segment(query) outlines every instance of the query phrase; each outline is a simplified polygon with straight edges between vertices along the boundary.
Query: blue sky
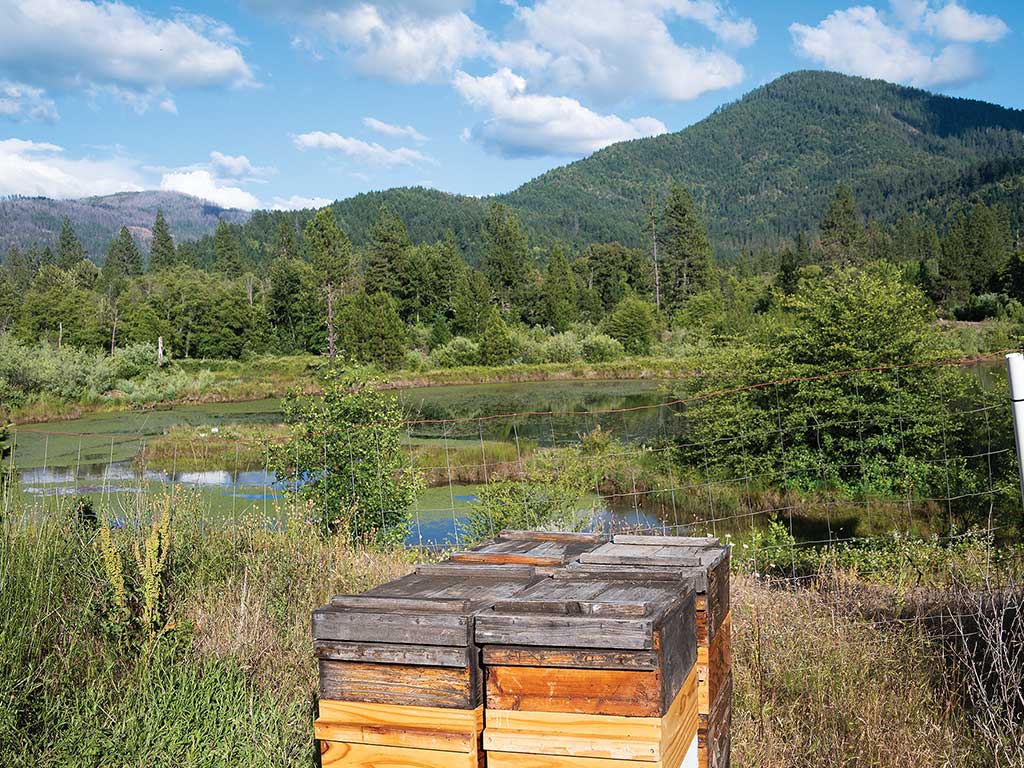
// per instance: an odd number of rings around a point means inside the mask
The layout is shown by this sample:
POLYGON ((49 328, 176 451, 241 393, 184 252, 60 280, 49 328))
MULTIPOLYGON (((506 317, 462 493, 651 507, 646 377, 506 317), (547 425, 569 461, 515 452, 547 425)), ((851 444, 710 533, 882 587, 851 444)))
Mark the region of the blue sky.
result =
POLYGON ((1020 83, 1024 5, 1018 0, 900 0, 876 4, 689 0, 234 0, 200 3, 0 0, 0 193, 73 197, 124 190, 161 188, 189 192, 225 205, 249 208, 309 206, 373 189, 420 184, 475 196, 501 192, 615 141, 679 130, 759 85, 795 68, 833 69, 1024 109, 1024 88, 1020 83))

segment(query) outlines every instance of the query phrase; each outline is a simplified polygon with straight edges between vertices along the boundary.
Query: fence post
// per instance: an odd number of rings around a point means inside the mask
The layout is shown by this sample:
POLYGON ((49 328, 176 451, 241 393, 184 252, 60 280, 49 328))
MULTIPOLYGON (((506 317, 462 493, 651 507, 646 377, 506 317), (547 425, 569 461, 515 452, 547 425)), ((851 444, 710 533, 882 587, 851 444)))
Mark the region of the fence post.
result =
POLYGON ((1022 503, 1024 503, 1024 355, 1018 352, 1006 354, 1006 359, 1009 387, 1009 393, 1013 415, 1014 429, 1018 469, 1022 495, 1022 503))

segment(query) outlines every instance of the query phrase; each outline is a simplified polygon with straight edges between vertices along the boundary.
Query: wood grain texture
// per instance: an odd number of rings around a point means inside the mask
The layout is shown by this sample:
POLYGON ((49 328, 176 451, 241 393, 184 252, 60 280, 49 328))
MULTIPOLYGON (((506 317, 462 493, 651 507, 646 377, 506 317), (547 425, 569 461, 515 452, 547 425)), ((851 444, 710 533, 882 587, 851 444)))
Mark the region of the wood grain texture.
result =
POLYGON ((503 645, 517 644, 556 647, 601 648, 648 650, 652 648, 653 621, 646 619, 612 619, 583 616, 507 615, 484 612, 476 617, 475 638, 478 645, 496 644, 503 645))
POLYGON ((314 611, 312 623, 313 638, 354 642, 379 642, 397 644, 413 644, 451 646, 464 646, 470 643, 471 621, 464 615, 415 613, 387 613, 365 612, 327 606, 314 611))
POLYGON ((654 670, 659 668, 659 655, 652 651, 630 651, 586 649, 488 645, 482 648, 482 661, 485 666, 510 666, 563 667, 579 669, 631 669, 654 670))
POLYGON ((732 700, 732 676, 729 674, 709 715, 700 715, 698 729, 698 761, 700 768, 729 768, 730 763, 732 700))
POLYGON ((470 710, 451 709, 432 707, 391 705, 321 699, 319 703, 319 716, 314 723, 315 738, 324 740, 476 753, 479 748, 483 724, 483 706, 470 710))
POLYGON ((701 647, 697 648, 698 705, 700 714, 709 714, 712 703, 717 700, 731 669, 731 611, 726 617, 711 643, 711 647, 701 647))
POLYGON ((472 668, 454 668, 414 665, 380 664, 324 660, 319 660, 320 698, 373 703, 468 709, 474 709, 482 703, 479 679, 472 668))
POLYGON ((467 647, 425 646, 379 643, 353 643, 329 640, 315 640, 313 644, 315 658, 333 660, 375 663, 453 667, 464 668, 469 667, 475 660, 475 650, 467 647))
POLYGON ((676 699, 681 687, 691 674, 696 675, 695 666, 697 656, 695 602, 695 595, 692 590, 687 589, 685 593, 679 595, 669 609, 664 614, 655 630, 655 641, 660 660, 663 712, 667 710, 676 699))
POLYGON ((606 538, 597 534, 580 534, 522 531, 508 531, 469 550, 454 553, 450 559, 454 562, 505 565, 514 564, 552 567, 565 564, 605 542, 606 538))
POLYGON ((698 645, 709 647, 730 609, 729 558, 727 552, 715 566, 707 570, 707 589, 704 595, 698 594, 697 611, 698 609, 697 624, 698 645))
POLYGON ((606 670, 528 667, 487 667, 486 672, 486 706, 491 709, 586 714, 618 715, 636 717, 660 717, 662 713, 661 676, 659 671, 606 670))
POLYGON ((460 752, 328 741, 322 740, 320 744, 320 756, 322 768, 410 768, 480 768, 481 760, 477 754, 460 752))
POLYGON ((720 546, 720 540, 715 537, 699 537, 648 535, 617 534, 613 536, 612 542, 616 544, 658 545, 665 546, 682 546, 695 548, 716 547, 720 546))

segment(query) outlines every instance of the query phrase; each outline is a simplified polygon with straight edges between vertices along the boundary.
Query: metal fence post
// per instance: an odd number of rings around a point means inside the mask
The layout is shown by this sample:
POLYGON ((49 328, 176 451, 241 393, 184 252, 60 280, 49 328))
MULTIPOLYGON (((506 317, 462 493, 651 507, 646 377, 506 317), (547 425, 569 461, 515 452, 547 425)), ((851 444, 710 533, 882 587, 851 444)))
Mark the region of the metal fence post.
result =
POLYGON ((1006 354, 1006 359, 1009 387, 1009 393, 1013 415, 1015 442, 1017 455, 1018 471, 1022 495, 1022 503, 1024 503, 1024 355, 1018 352, 1006 354))

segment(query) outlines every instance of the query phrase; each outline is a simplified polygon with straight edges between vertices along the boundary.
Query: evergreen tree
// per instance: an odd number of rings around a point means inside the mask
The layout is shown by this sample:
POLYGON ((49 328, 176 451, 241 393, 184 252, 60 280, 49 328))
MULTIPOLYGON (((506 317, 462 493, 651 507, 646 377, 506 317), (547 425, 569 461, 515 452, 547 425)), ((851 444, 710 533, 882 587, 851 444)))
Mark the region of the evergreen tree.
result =
POLYGON ((335 319, 335 301, 350 292, 355 279, 350 239, 339 227, 331 207, 320 208, 307 224, 304 233, 304 244, 311 264, 321 286, 325 300, 328 349, 329 360, 333 363, 335 359, 337 337, 335 319))
POLYGON ((851 187, 840 183, 819 226, 820 247, 825 262, 836 265, 846 264, 863 260, 863 254, 865 236, 864 231, 857 219, 857 206, 851 187))
POLYGON ((168 226, 161 210, 158 209, 152 231, 153 236, 150 254, 150 271, 159 271, 173 267, 177 260, 175 246, 168 226))
POLYGON ((286 219, 282 219, 278 227, 273 246, 273 252, 274 258, 281 259, 293 259, 298 257, 298 251, 296 243, 295 230, 290 221, 286 219))
POLYGON ((119 294, 124 287, 128 279, 141 275, 143 261, 141 253, 137 247, 129 230, 123 226, 118 235, 111 243, 108 249, 102 270, 102 277, 108 291, 115 295, 119 294))
POLYGON ((712 275, 712 252, 705 224, 697 211, 692 197, 686 189, 674 184, 669 194, 663 221, 665 232, 662 241, 661 296, 663 309, 671 313, 683 307, 690 296, 708 286, 712 275))
POLYGON ((365 287, 368 294, 372 295, 381 290, 394 295, 398 295, 397 284, 404 253, 411 246, 407 228, 401 218, 384 205, 379 211, 377 220, 371 228, 369 234, 368 253, 365 280, 365 287))
POLYGON ((10 282, 16 290, 21 291, 27 290, 38 268, 29 252, 19 249, 17 245, 11 245, 5 260, 5 266, 8 272, 10 282))
POLYGON ((968 249, 968 230, 966 218, 960 214, 947 230, 941 241, 941 257, 939 263, 936 295, 945 303, 954 305, 965 301, 970 291, 970 277, 968 273, 969 256, 968 249))
POLYGON ((339 347, 352 360, 364 363, 374 363, 388 369, 397 367, 404 359, 408 339, 405 326, 398 313, 396 302, 392 297, 382 291, 369 297, 363 290, 344 299, 339 311, 339 347))
POLYGON ((492 305, 480 336, 480 345, 481 359, 484 365, 504 365, 510 362, 514 351, 511 335, 498 307, 492 305))
POLYGON ((529 276, 530 268, 528 249, 528 239, 517 214, 507 206, 492 202, 483 229, 484 251, 484 266, 486 277, 502 308, 508 311, 519 309, 522 295, 529 276))
POLYGON ((460 273, 456 290, 453 309, 453 328, 457 333, 473 337, 480 333, 491 299, 490 287, 486 279, 479 271, 468 267, 460 273))
POLYGON ((238 277, 242 271, 242 252, 241 245, 232 228, 227 222, 221 219, 218 223, 214 236, 214 249, 215 257, 214 266, 217 271, 229 277, 238 277))
POLYGON ((282 350, 289 352, 305 351, 310 352, 322 349, 322 325, 319 320, 320 308, 319 295, 320 289, 316 275, 310 265, 301 259, 279 257, 272 261, 268 270, 269 288, 267 299, 267 306, 270 322, 274 328, 282 350))
POLYGON ((64 270, 70 269, 87 257, 83 246, 76 234, 69 218, 65 216, 63 220, 58 242, 57 266, 64 270))
POLYGON ((430 334, 428 338, 428 348, 432 350, 445 344, 451 340, 452 336, 450 327, 445 317, 439 314, 432 325, 430 334))
POLYGON ((657 328, 657 317, 655 308, 649 303, 632 294, 625 297, 603 324, 603 330, 606 334, 619 341, 628 354, 644 355, 649 353, 656 336, 657 328))
POLYGON ((575 280, 561 245, 556 243, 549 258, 547 275, 544 283, 545 323, 559 332, 567 330, 578 318, 577 295, 575 280))
POLYGON ((1009 232, 1004 233, 999 218, 994 210, 979 202, 973 206, 970 213, 966 235, 967 273, 973 293, 982 293, 997 288, 997 278, 1006 267, 1008 256, 1009 232))
POLYGON ((434 281, 437 293, 436 299, 439 310, 447 317, 452 318, 455 312, 456 295, 460 284, 468 267, 462 257, 453 232, 449 229, 436 245, 433 251, 434 264, 433 262, 434 281))

